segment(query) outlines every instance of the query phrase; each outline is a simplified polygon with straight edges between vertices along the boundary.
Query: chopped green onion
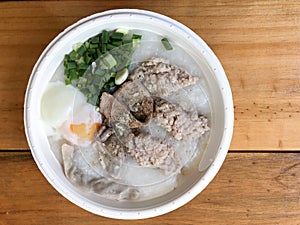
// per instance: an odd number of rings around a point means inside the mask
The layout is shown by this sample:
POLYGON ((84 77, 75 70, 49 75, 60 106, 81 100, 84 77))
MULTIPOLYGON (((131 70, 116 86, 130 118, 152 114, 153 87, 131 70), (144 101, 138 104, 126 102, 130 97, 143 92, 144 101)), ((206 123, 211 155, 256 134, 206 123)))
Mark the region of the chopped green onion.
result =
POLYGON ((116 65, 117 65, 117 61, 115 59, 112 55, 108 53, 108 55, 107 53, 103 59, 103 63, 104 62, 107 67, 108 65, 108 69, 110 69, 116 65))
POLYGON ((64 75, 67 76, 70 74, 69 69, 65 68, 64 71, 64 75))
POLYGON ((121 40, 122 40, 122 39, 124 35, 123 33, 117 32, 113 32, 111 36, 112 39, 121 40))
POLYGON ((80 69, 78 72, 78 76, 81 77, 83 76, 86 71, 86 69, 80 69))
POLYGON ((88 64, 90 64, 92 60, 91 56, 88 54, 86 54, 85 57, 85 62, 88 64))
POLYGON ((99 88, 101 91, 102 87, 103 89, 104 83, 101 79, 101 82, 99 82, 99 88))
POLYGON ((85 53, 87 49, 86 49, 85 45, 82 44, 77 50, 74 50, 81 56, 85 53))
POLYGON ((82 64, 78 66, 78 69, 83 70, 85 70, 89 68, 89 65, 85 64, 82 64))
POLYGON ((132 44, 133 48, 139 48, 140 46, 140 39, 132 39, 132 44))
POLYGON ((95 44, 91 43, 90 45, 90 49, 95 49, 99 47, 98 44, 95 44))
POLYGON ((71 79, 70 78, 66 78, 65 81, 66 86, 67 85, 71 84, 71 79))
POLYGON ((79 75, 77 71, 75 70, 70 70, 70 78, 71 80, 78 79, 79 76, 77 75, 79 75))
POLYGON ((85 84, 87 81, 88 80, 84 77, 79 77, 79 81, 81 84, 85 84))
POLYGON ((102 44, 104 44, 108 43, 109 36, 107 31, 105 29, 104 31, 103 29, 101 38, 102 44))
POLYGON ((132 39, 141 39, 142 37, 142 35, 134 34, 132 34, 132 39))
POLYGON ((103 54, 107 52, 107 45, 109 44, 105 45, 107 44, 102 44, 101 46, 101 50, 103 54))
POLYGON ((102 77, 97 75, 95 75, 93 81, 93 82, 96 86, 97 83, 97 85, 102 81, 102 77))
POLYGON ((86 73, 84 78, 86 78, 87 82, 85 83, 87 83, 91 80, 92 80, 93 75, 89 72, 87 73, 86 73))
POLYGON ((171 44, 170 44, 168 39, 167 38, 163 38, 162 40, 161 38, 161 41, 166 50, 172 50, 173 48, 171 44))
POLYGON ((99 68, 95 71, 95 74, 101 76, 105 74, 105 71, 99 68))
POLYGON ((124 64, 124 68, 125 66, 128 70, 129 65, 130 67, 131 61, 128 59, 127 59, 124 64))
POLYGON ((106 46, 107 50, 111 50, 115 48, 116 46, 113 45, 108 43, 106 46))
POLYGON ((96 49, 97 55, 97 57, 100 57, 102 54, 99 48, 96 49))
POLYGON ((111 75, 107 73, 108 74, 105 74, 103 78, 105 82, 109 81, 109 80, 111 76, 111 75))
POLYGON ((83 56, 81 57, 77 60, 74 61, 76 61, 77 65, 80 65, 85 63, 84 58, 83 56))
POLYGON ((91 43, 96 44, 98 44, 100 42, 99 37, 100 36, 96 36, 91 38, 91 43))
POLYGON ((99 60, 99 65, 98 65, 100 69, 105 70, 109 69, 108 68, 108 67, 103 61, 102 59, 100 62, 99 60))
POLYGON ((91 54, 89 55, 91 55, 97 52, 96 51, 96 50, 91 48, 87 51, 91 54))
POLYGON ((64 61, 68 61, 71 60, 70 56, 67 54, 65 54, 64 59, 64 61))
POLYGON ((123 44, 122 41, 113 41, 111 44, 117 47, 119 47, 123 44))
POLYGON ((97 91, 94 85, 88 85, 87 87, 90 92, 90 93, 95 94, 97 93, 97 91))
POLYGON ((135 34, 130 37, 128 35, 128 29, 120 28, 110 32, 104 30, 99 34, 92 37, 83 43, 78 43, 72 46, 73 50, 68 54, 64 56, 63 62, 64 66, 65 84, 72 84, 80 90, 87 98, 88 102, 94 105, 99 106, 100 97, 103 92, 113 93, 118 88, 115 82, 116 78, 120 79, 120 75, 123 79, 123 72, 128 70, 131 62, 131 58, 135 49, 140 46, 141 35, 135 34))
POLYGON ((90 43, 89 42, 85 42, 85 46, 88 50, 90 43))
POLYGON ((76 59, 78 55, 75 51, 72 51, 70 54, 70 56, 71 60, 76 59))
POLYGON ((124 36, 128 34, 129 30, 128 32, 128 29, 123 28, 119 28, 115 31, 118 33, 122 33, 124 36))
POLYGON ((76 63, 74 62, 67 62, 66 68, 69 70, 74 69, 77 67, 76 63))
POLYGON ((82 43, 80 42, 75 44, 72 46, 72 47, 75 52, 82 46, 82 43))
POLYGON ((132 39, 128 40, 123 40, 123 45, 127 45, 132 43, 132 39))

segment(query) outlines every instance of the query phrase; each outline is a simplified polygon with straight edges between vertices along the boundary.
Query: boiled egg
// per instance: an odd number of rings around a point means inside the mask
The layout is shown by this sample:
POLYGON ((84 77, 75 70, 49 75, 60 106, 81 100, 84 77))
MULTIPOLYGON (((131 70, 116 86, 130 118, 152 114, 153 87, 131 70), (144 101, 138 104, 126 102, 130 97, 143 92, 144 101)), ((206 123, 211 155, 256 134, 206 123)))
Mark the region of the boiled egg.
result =
POLYGON ((69 115, 75 106, 84 102, 84 96, 80 93, 79 93, 77 89, 70 85, 66 85, 61 82, 50 82, 47 88, 42 97, 41 102, 41 117, 44 122, 48 125, 54 128, 58 128, 69 116, 69 115))
POLYGON ((94 139, 97 132, 101 128, 102 119, 101 114, 95 110, 95 107, 87 103, 85 103, 78 107, 71 113, 69 117, 62 125, 58 130, 63 137, 70 142, 77 145, 87 145, 91 143, 94 139))
POLYGON ((86 145, 92 142, 97 132, 100 128, 102 122, 102 118, 100 113, 96 111, 95 106, 88 103, 85 96, 77 89, 70 85, 66 85, 63 83, 58 81, 56 82, 50 82, 41 100, 41 117, 46 127, 51 127, 53 131, 60 135, 72 144, 81 145, 86 145))

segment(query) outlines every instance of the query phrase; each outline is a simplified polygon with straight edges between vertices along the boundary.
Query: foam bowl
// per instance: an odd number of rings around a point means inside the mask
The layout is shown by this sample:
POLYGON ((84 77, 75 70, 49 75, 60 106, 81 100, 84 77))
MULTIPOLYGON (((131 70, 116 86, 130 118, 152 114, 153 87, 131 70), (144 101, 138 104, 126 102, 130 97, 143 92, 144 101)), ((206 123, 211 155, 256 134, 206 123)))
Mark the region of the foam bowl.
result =
POLYGON ((232 136, 233 128, 233 104, 231 90, 225 73, 219 61, 213 52, 203 40, 187 27, 172 19, 160 14, 148 11, 132 9, 121 9, 102 12, 84 18, 64 30, 48 45, 39 58, 34 67, 29 80, 25 97, 24 112, 24 120, 27 139, 34 159, 39 169, 51 185, 68 200, 89 212, 106 217, 120 219, 140 219, 158 216, 179 208, 197 196, 213 179, 219 170, 227 154, 232 136), (211 123, 211 129, 210 138, 197 169, 189 174, 182 183, 172 191, 160 197, 144 201, 132 202, 113 201, 94 197, 79 190, 66 179, 62 167, 51 151, 42 127, 38 120, 42 93, 51 77, 62 61, 65 54, 71 50, 73 44, 87 39, 104 29, 111 30, 123 26, 135 29, 144 29, 166 36, 170 36, 177 42, 190 51, 192 56, 201 66, 206 84, 210 91, 211 123))

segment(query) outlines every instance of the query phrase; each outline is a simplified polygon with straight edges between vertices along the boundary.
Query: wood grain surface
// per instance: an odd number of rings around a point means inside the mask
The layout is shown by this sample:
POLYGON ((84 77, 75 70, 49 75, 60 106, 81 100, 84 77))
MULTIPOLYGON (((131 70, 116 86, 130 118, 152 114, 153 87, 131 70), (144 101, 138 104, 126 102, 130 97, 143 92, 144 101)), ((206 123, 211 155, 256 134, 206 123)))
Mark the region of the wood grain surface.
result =
POLYGON ((151 219, 130 221, 113 220, 94 215, 72 204, 55 191, 43 177, 34 163, 29 152, 11 153, 0 153, 0 189, 2 193, 0 197, 0 224, 36 224, 40 225, 57 224, 84 224, 88 225, 97 224, 107 225, 116 224, 183 224, 187 225, 198 224, 296 224, 300 225, 300 189, 300 153, 264 153, 260 154, 252 153, 230 153, 216 178, 201 194, 186 205, 168 214, 151 219))
POLYGON ((56 224, 157 224, 165 225, 178 224, 190 225, 199 224, 300 224, 300 49, 300 0, 215 0, 209 1, 201 0, 143 1, 136 0, 124 1, 110 1, 101 0, 97 1, 0 1, 0 166, 0 225, 31 224, 37 225, 56 224), (199 196, 184 206, 168 214, 151 219, 135 221, 122 221, 109 219, 91 214, 74 205, 63 197, 45 180, 32 159, 24 134, 23 115, 24 94, 31 71, 40 54, 50 41, 67 27, 82 18, 91 14, 117 8, 133 8, 151 10, 168 16, 188 26, 202 38, 213 50, 223 65, 232 89, 234 103, 235 119, 234 135, 227 159, 215 179, 199 196))
POLYGON ((32 69, 39 56, 48 43, 59 33, 74 22, 88 15, 110 9, 121 8, 137 8, 150 10, 165 14, 188 26, 207 42, 223 64, 232 88, 235 108, 235 127, 231 150, 261 150, 294 150, 299 148, 300 118, 300 86, 299 82, 300 70, 300 1, 258 1, 243 1, 96 1, 58 1, 28 2, 24 1, 0 2, 0 28, 1 32, 0 41, 0 108, 1 112, 0 119, 0 148, 11 149, 28 149, 24 133, 22 111, 25 88, 32 69))

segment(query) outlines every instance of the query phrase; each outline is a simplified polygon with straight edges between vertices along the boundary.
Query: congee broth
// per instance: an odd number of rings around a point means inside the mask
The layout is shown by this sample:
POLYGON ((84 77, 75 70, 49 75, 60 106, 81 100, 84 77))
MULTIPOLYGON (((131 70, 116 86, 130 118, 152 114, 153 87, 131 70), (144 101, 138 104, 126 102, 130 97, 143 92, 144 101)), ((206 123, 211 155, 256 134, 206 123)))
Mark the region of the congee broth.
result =
POLYGON ((174 43, 171 38, 143 30, 129 30, 122 28, 112 31, 104 31, 80 43, 74 43, 73 49, 65 55, 64 60, 53 75, 43 94, 41 102, 41 116, 51 149, 60 163, 67 178, 72 184, 84 191, 109 199, 123 201, 138 201, 158 197, 171 191, 178 185, 179 178, 199 164, 201 154, 204 150, 209 138, 211 118, 206 85, 200 66, 178 43, 174 43))

